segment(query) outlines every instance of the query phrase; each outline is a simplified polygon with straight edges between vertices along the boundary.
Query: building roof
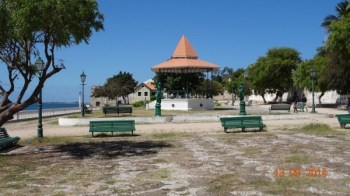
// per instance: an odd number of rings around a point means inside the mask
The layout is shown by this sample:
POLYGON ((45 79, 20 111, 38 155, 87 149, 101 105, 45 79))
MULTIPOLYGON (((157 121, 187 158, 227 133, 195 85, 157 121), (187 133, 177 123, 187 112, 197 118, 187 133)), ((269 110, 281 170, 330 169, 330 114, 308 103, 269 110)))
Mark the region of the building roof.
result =
POLYGON ((187 38, 183 35, 178 44, 170 59, 162 63, 156 65, 152 67, 152 71, 157 72, 161 72, 184 73, 194 73, 211 71, 220 69, 219 68, 219 66, 199 59, 198 58, 197 52, 193 49, 190 43, 187 38))
POLYGON ((191 58, 198 59, 198 57, 197 53, 192 47, 190 43, 187 38, 183 35, 178 44, 171 58, 191 58))
POLYGON ((156 89, 156 85, 152 82, 146 82, 148 83, 144 83, 146 87, 150 89, 151 91, 155 91, 156 89))

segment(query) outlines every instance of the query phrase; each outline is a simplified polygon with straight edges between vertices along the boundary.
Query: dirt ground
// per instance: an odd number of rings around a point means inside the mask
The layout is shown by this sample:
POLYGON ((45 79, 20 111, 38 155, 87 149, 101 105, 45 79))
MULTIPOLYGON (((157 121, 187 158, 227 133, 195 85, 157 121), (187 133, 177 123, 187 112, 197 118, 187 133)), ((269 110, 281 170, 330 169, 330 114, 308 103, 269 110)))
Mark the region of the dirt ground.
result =
POLYGON ((332 115, 314 115, 307 118, 283 120, 266 120, 267 128, 263 132, 253 129, 243 132, 236 130, 225 134, 219 122, 149 124, 137 125, 136 137, 124 134, 113 137, 90 137, 87 126, 73 127, 60 127, 48 120, 44 123, 46 139, 40 142, 30 137, 35 137, 35 123, 23 122, 10 124, 7 129, 11 130, 10 135, 18 135, 24 139, 23 147, 0 155, 0 195, 312 195, 350 195, 350 129, 340 129, 338 122, 332 115), (320 123, 329 125, 331 130, 321 134, 302 129, 312 123, 320 123), (54 136, 67 136, 63 142, 53 142, 54 136))

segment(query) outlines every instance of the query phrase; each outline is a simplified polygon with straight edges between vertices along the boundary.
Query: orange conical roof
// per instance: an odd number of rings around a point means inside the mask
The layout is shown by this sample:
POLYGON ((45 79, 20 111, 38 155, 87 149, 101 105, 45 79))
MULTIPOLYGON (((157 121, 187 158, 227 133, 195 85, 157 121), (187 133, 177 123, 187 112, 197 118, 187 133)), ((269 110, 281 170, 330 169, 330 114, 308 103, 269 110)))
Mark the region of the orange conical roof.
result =
POLYGON ((191 45, 185 36, 183 35, 176 48, 171 58, 168 60, 152 67, 152 71, 166 73, 164 72, 175 73, 196 73, 212 71, 220 69, 219 68, 219 66, 199 59, 198 58, 197 52, 193 49, 191 45))
POLYGON ((183 35, 180 40, 171 58, 192 58, 197 59, 198 57, 197 53, 192 47, 190 43, 186 37, 187 36, 183 35))

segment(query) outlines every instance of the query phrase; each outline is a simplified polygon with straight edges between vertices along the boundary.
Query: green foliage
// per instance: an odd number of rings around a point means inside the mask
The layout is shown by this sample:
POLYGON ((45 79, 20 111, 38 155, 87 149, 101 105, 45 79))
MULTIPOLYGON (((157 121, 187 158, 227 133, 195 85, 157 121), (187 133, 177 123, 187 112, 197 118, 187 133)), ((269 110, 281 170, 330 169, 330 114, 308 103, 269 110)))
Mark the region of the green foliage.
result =
POLYGON ((139 107, 144 106, 145 102, 141 100, 142 101, 139 101, 132 103, 132 106, 135 107, 139 107))
POLYGON ((315 82, 315 91, 320 91, 324 92, 327 91, 328 83, 324 77, 324 72, 326 65, 326 57, 317 55, 313 59, 302 62, 293 73, 294 85, 300 88, 305 88, 309 90, 310 91, 312 91, 312 79, 310 73, 311 68, 315 69, 316 74, 316 78, 317 82, 315 82))
POLYGON ((131 93, 133 93, 135 88, 137 84, 137 81, 133 79, 133 77, 131 73, 127 72, 119 72, 119 74, 107 79, 107 82, 102 86, 98 87, 94 89, 93 96, 98 97, 107 97, 111 99, 113 99, 120 96, 124 99, 124 103, 129 103, 128 96, 131 93))
POLYGON ((256 93, 262 95, 266 92, 271 93, 277 93, 277 95, 281 95, 289 90, 293 83, 292 76, 292 70, 296 69, 297 65, 301 62, 300 53, 296 50, 292 48, 283 47, 279 48, 273 48, 268 51, 265 57, 258 58, 255 64, 249 66, 249 79, 251 83, 254 90, 256 89, 256 93))
POLYGON ((312 123, 307 125, 306 125, 301 128, 300 131, 307 134, 318 135, 323 135, 334 134, 335 132, 329 125, 321 123, 312 123))
POLYGON ((335 90, 341 94, 348 94, 350 91, 350 42, 350 34, 348 33, 350 30, 350 6, 349 1, 343 0, 337 4, 336 9, 336 15, 329 15, 323 20, 322 26, 326 29, 329 34, 328 39, 325 45, 325 55, 327 58, 327 65, 325 69, 323 78, 325 83, 328 83, 327 88, 335 90))
POLYGON ((240 68, 235 71, 232 72, 230 76, 230 79, 228 80, 227 87, 228 92, 231 93, 236 94, 234 95, 239 96, 239 86, 242 82, 244 84, 245 88, 245 95, 251 95, 252 93, 249 80, 245 79, 244 78, 244 74, 245 70, 241 68, 240 68))
POLYGON ((154 79, 155 83, 159 83, 157 82, 160 81, 165 92, 169 93, 169 94, 173 93, 184 92, 187 86, 188 86, 188 93, 192 94, 196 94, 197 90, 204 80, 205 76, 203 73, 190 73, 186 74, 174 73, 161 73, 160 75, 158 72, 154 79))
POLYGON ((0 59, 6 67, 8 75, 6 82, 10 84, 6 90, 0 83, 0 90, 3 96, 0 106, 0 126, 12 118, 14 114, 37 102, 38 96, 46 81, 65 67, 63 64, 59 65, 55 62, 55 53, 58 48, 67 47, 83 42, 87 43, 91 37, 93 32, 103 30, 103 15, 99 12, 96 0, 25 0, 0 0, 0 59), (34 62, 39 57, 44 58, 44 69, 39 80, 31 80, 38 75, 38 70, 32 66, 34 62), (12 102, 17 104, 8 105, 8 99, 14 91, 14 89, 19 89, 17 99, 12 102), (18 78, 21 82, 15 82, 18 78))
POLYGON ((199 95, 206 95, 206 93, 210 94, 215 96, 223 93, 224 92, 224 88, 222 84, 222 83, 219 82, 214 80, 204 80, 198 88, 197 87, 196 94, 199 95))

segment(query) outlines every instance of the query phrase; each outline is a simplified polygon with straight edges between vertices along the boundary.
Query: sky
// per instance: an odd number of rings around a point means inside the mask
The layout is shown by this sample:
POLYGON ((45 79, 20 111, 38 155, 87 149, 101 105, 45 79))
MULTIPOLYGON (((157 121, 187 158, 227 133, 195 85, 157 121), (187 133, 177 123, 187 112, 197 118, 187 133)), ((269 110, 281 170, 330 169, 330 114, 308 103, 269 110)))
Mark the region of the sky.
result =
MULTIPOLYGON (((258 57, 264 56, 269 49, 276 47, 290 47, 299 51, 303 60, 313 58, 318 47, 322 46, 327 36, 326 31, 320 26, 326 15, 335 14, 335 7, 341 0, 252 0, 248 1, 242 0, 105 0, 97 0, 100 12, 104 13, 104 31, 95 32, 87 44, 82 44, 56 50, 56 58, 63 59, 66 68, 48 80, 43 90, 43 102, 55 101, 76 102, 82 89, 79 75, 84 71, 87 76, 85 90, 85 102, 90 100, 90 90, 92 85, 103 85, 107 78, 117 75, 120 71, 132 73, 135 80, 140 83, 154 77, 155 73, 150 70, 153 66, 169 59, 176 47, 182 35, 185 35, 201 59, 218 65, 222 68, 226 66, 234 69, 245 68, 249 65, 255 63, 258 57)), ((5 66, 0 63, 0 81, 6 88, 8 84, 5 66)))

